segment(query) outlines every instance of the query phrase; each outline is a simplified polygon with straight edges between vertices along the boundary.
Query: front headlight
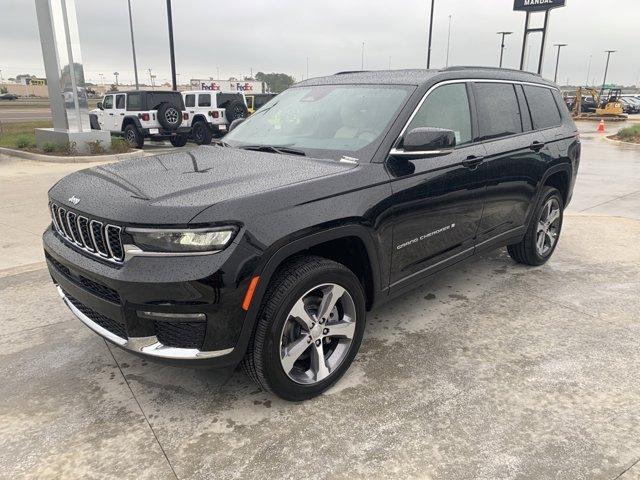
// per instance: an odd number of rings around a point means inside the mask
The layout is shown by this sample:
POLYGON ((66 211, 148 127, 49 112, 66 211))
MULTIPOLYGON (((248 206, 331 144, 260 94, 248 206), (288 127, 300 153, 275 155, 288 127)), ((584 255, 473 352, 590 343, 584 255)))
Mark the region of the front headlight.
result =
POLYGON ((147 229, 127 228, 126 232, 131 235, 133 242, 137 247, 146 252, 177 253, 200 252, 213 252, 222 250, 231 242, 237 231, 237 228, 233 226, 220 227, 200 229, 166 229, 162 230, 158 229, 147 229))

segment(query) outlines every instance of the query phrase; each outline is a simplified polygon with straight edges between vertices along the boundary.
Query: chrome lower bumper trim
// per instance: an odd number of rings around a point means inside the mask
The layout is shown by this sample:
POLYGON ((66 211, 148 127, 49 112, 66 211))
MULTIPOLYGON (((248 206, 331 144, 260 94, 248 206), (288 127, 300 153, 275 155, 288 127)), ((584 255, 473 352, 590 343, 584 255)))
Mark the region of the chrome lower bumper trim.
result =
POLYGON ((161 343, 156 336, 122 338, 114 334, 96 323, 75 307, 71 301, 67 298, 63 290, 58 286, 58 293, 65 303, 75 316, 89 328, 99 335, 124 349, 157 358, 188 360, 194 360, 212 358, 223 356, 231 353, 233 348, 214 351, 203 351, 196 349, 180 348, 167 346, 161 343))

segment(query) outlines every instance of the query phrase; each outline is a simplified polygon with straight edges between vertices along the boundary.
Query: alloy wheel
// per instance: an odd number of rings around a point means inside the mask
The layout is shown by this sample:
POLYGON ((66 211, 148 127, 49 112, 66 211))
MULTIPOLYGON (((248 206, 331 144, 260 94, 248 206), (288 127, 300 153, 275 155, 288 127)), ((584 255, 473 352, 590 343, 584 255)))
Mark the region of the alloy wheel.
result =
POLYGON ((170 108, 166 110, 165 115, 166 120, 171 124, 176 124, 179 118, 179 114, 177 110, 173 108, 170 108))
POLYGON ((330 283, 319 285, 308 291, 298 299, 289 313, 282 329, 280 341, 280 357, 283 370, 292 381, 302 384, 314 384, 326 379, 335 372, 347 356, 355 334, 356 320, 356 311, 355 302, 347 290, 337 284, 330 283))
POLYGON ((545 204, 541 212, 540 218, 538 222, 536 237, 536 249, 538 254, 543 257, 547 255, 553 248, 557 240, 559 231, 561 214, 558 200, 555 198, 550 198, 545 204))

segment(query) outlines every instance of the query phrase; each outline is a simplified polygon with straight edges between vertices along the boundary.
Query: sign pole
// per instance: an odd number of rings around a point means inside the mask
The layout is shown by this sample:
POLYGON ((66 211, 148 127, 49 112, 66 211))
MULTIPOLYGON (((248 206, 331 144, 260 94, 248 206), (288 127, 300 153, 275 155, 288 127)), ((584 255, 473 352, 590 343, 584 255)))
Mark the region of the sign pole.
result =
POLYGON ((545 10, 544 25, 542 31, 542 36, 540 52, 537 74, 538 72, 539 76, 542 72, 543 60, 546 41, 546 35, 548 26, 549 18, 549 10, 545 10))
POLYGON ((526 12, 525 21, 524 34, 522 48, 520 64, 520 70, 524 70, 524 66, 526 49, 528 37, 529 24, 530 18, 530 12, 528 11, 526 12))
POLYGON ((543 1, 537 0, 514 0, 514 11, 523 11, 526 13, 520 66, 520 70, 524 70, 526 49, 529 34, 536 32, 542 32, 542 37, 537 71, 538 75, 542 73, 545 45, 546 47, 547 31, 549 23, 550 10, 555 8, 564 7, 566 4, 566 0, 547 0, 543 1), (531 12, 544 12, 545 14, 543 28, 530 28, 531 12))

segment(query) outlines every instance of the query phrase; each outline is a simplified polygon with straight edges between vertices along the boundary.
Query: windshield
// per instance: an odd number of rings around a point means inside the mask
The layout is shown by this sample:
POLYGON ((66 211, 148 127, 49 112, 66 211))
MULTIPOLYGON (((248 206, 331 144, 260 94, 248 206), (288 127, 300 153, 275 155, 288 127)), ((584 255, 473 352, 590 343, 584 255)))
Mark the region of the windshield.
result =
POLYGON ((296 87, 285 91, 267 103, 225 137, 224 141, 233 147, 260 146, 285 147, 302 151, 310 156, 339 159, 345 155, 365 160, 373 155, 384 133, 397 114, 414 87, 401 86, 339 85, 296 87))

